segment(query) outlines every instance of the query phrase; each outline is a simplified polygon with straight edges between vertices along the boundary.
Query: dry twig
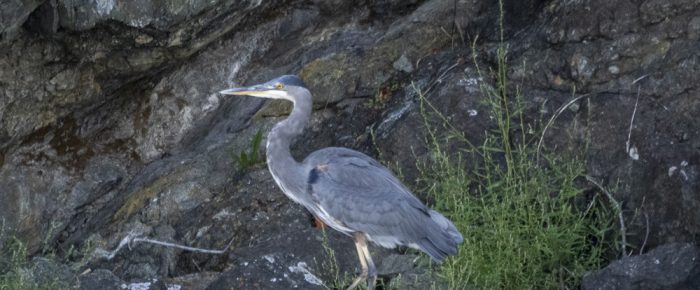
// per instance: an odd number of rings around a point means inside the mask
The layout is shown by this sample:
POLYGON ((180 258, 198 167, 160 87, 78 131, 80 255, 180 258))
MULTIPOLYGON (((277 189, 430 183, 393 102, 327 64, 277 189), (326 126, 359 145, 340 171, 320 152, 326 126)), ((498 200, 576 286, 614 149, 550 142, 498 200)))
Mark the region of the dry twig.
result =
POLYGON ((635 103, 635 104, 631 118, 628 133, 628 138, 625 145, 625 150, 628 155, 634 160, 638 160, 639 156, 635 147, 631 147, 631 136, 635 117, 638 105, 639 98, 640 94, 640 87, 638 87, 637 93, 637 97, 635 103))
POLYGON ((130 250, 134 244, 140 242, 149 243, 162 246, 167 247, 175 248, 187 251, 197 252, 209 254, 223 254, 228 250, 234 239, 231 240, 224 249, 220 250, 205 249, 192 247, 178 244, 139 237, 137 233, 130 233, 122 239, 116 248, 112 251, 108 251, 100 249, 96 250, 96 256, 97 255, 108 260, 110 260, 115 257, 118 252, 126 245, 130 250))
POLYGON ((645 211, 644 214, 646 224, 646 228, 645 237, 642 245, 639 251, 640 256, 642 254, 647 243, 648 238, 650 233, 649 220, 648 214, 645 211))

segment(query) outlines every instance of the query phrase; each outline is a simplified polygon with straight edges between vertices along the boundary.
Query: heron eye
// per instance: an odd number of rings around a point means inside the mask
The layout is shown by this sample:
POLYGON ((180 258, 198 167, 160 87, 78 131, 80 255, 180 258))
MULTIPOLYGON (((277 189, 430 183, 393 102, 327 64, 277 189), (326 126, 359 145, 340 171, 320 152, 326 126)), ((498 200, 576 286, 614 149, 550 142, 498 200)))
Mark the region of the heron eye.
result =
POLYGON ((284 88, 284 84, 280 83, 276 83, 278 84, 275 84, 275 88, 280 90, 284 88))

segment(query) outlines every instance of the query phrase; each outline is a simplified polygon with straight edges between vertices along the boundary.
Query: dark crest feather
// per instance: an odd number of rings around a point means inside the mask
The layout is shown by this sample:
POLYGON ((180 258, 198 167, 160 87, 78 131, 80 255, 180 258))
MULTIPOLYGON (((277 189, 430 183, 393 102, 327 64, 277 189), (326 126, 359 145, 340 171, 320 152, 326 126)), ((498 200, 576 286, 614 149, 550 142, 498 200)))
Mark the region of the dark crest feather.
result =
POLYGON ((272 82, 285 84, 283 85, 287 86, 295 86, 299 87, 306 88, 308 89, 305 83, 298 77, 294 75, 284 75, 282 76, 277 78, 271 81, 272 82))

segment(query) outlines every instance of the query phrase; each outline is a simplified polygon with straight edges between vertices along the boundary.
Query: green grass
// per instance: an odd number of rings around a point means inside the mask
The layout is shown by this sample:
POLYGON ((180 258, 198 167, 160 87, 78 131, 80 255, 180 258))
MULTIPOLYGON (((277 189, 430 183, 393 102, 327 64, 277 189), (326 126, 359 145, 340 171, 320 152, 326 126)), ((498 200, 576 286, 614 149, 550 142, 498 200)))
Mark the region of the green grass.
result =
POLYGON ((581 206, 582 190, 576 182, 584 172, 576 160, 565 161, 551 158, 547 168, 533 164, 531 151, 524 147, 513 151, 513 159, 503 168, 495 158, 501 155, 491 147, 500 139, 491 136, 479 149, 484 153, 482 164, 472 171, 465 170, 466 165, 460 158, 435 150, 429 172, 424 170, 424 182, 431 184, 427 192, 435 199, 435 208, 448 214, 466 238, 457 255, 447 260, 439 270, 448 283, 450 289, 463 289, 467 284, 479 289, 549 289, 576 288, 584 271, 597 269, 602 265, 606 251, 610 245, 612 220, 611 213, 596 199, 589 201, 590 207, 581 206))
POLYGON ((251 141, 250 148, 250 153, 245 150, 241 150, 237 155, 236 152, 231 151, 231 157, 234 162, 238 165, 238 170, 245 170, 250 168, 262 162, 262 160, 260 157, 260 148, 263 136, 262 130, 258 130, 251 141))
MULTIPOLYGON (((421 90, 415 88, 421 99, 421 109, 428 134, 429 160, 418 164, 421 174, 421 183, 439 211, 446 213, 466 238, 457 255, 446 260, 438 270, 451 289, 579 289, 581 276, 587 271, 598 269, 606 262, 605 257, 617 241, 617 233, 614 229, 614 209, 596 196, 584 196, 585 168, 584 161, 576 157, 561 158, 550 152, 543 152, 537 162, 537 135, 537 124, 526 124, 523 120, 523 104, 518 88, 510 89, 507 77, 507 51, 503 43, 497 51, 497 67, 489 72, 494 86, 482 83, 481 90, 488 113, 494 122, 492 130, 485 132, 484 143, 474 146, 462 131, 455 128, 425 97, 421 90)), ((479 74, 483 76, 474 56, 474 63, 479 74)), ((503 38, 501 23, 501 44, 503 38)))
MULTIPOLYGON (((25 242, 8 232, 4 226, 4 223, 0 223, 0 290, 45 290, 70 289, 73 277, 66 279, 66 273, 79 273, 85 266, 93 249, 92 244, 88 242, 79 250, 71 247, 59 256, 57 250, 51 247, 47 237, 43 242, 42 248, 35 256, 44 260, 33 260, 25 242), (58 268, 62 275, 54 272, 58 268)), ((53 224, 49 231, 56 230, 53 224)))
POLYGON ((6 238, 3 233, 0 233, 0 290, 19 289, 26 289, 30 287, 31 282, 22 268, 27 265, 27 250, 26 245, 16 238, 6 238))
POLYGON ((68 287, 65 281, 59 281, 55 279, 50 279, 46 281, 37 282, 33 275, 32 263, 30 263, 27 248, 25 243, 15 237, 10 237, 5 234, 4 229, 0 229, 0 290, 39 290, 62 289, 67 289, 68 287))
POLYGON ((329 278, 326 282, 326 286, 330 289, 343 289, 352 283, 353 277, 350 277, 347 272, 342 272, 338 264, 334 249, 330 246, 329 242, 329 238, 327 232, 322 228, 322 244, 324 256, 325 256, 321 264, 321 266, 328 277, 329 278))

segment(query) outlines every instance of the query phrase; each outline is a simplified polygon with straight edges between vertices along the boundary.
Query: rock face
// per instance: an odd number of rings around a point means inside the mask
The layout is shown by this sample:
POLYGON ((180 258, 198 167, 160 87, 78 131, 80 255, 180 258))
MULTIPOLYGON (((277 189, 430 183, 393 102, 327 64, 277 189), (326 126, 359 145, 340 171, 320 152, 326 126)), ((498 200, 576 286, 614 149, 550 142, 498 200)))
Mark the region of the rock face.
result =
POLYGON ((20 28, 29 16, 43 1, 39 0, 24 0, 20 1, 3 1, 0 5, 0 43, 7 43, 14 39, 20 28))
MULTIPOLYGON (((199 247, 222 248, 233 239, 234 250, 221 258, 142 245, 111 260, 93 259, 90 266, 107 270, 77 280, 117 283, 165 278, 215 289, 233 284, 243 287, 317 287, 304 281, 309 272, 326 283, 334 279, 325 271, 321 232, 310 228, 308 213, 281 195, 263 165, 242 168, 231 156, 250 149, 253 136, 283 118, 290 105, 249 98, 226 98, 216 93, 223 88, 263 81, 285 73, 298 73, 314 92, 316 109, 309 129, 293 148, 299 159, 314 150, 331 145, 355 148, 401 166, 406 181, 416 178, 415 159, 425 154, 422 122, 413 85, 427 92, 427 98, 476 143, 494 124, 481 101, 479 87, 483 82, 473 65, 470 44, 475 39, 476 60, 484 69, 496 61, 498 5, 494 1, 370 0, 351 5, 344 1, 73 1, 52 0, 46 1, 3 1, 0 10, 0 219, 36 252, 44 240, 61 249, 88 243, 110 250, 129 232, 199 247)), ((568 108, 550 128, 545 145, 563 152, 579 152, 587 143, 588 173, 609 185, 620 184, 614 196, 623 203, 629 226, 629 243, 650 248, 670 242, 696 242, 700 231, 700 120, 699 72, 700 4, 696 1, 531 1, 505 1, 505 40, 509 48, 509 79, 519 84, 530 122, 546 119, 572 98, 572 91, 588 95, 568 108)), ((358 263, 347 237, 329 235, 342 273, 354 273, 358 263)), ((402 271, 386 269, 385 282, 400 274, 409 276, 422 271, 412 266, 402 271)), ((379 264, 393 252, 377 252, 379 264)), ((429 288, 419 282, 415 289, 429 288)))
MULTIPOLYGON (((698 199, 690 197, 700 190, 697 177, 700 142, 698 138, 700 124, 695 116, 699 109, 697 86, 698 76, 690 72, 700 70, 700 59, 695 51, 698 46, 698 28, 693 23, 698 21, 698 2, 670 5, 663 1, 643 1, 641 5, 633 1, 593 1, 582 5, 561 5, 554 3, 548 8, 551 12, 548 26, 543 30, 540 44, 544 49, 527 49, 512 62, 528 64, 513 69, 532 85, 533 94, 554 89, 565 93, 575 86, 577 93, 590 93, 589 116, 580 111, 574 116, 575 121, 552 134, 590 134, 589 174, 611 182, 620 181, 622 186, 617 194, 619 199, 624 201, 626 211, 638 209, 649 217, 649 226, 654 235, 649 237, 654 245, 677 241, 694 241, 699 230, 698 199), (562 16, 582 14, 590 15, 584 19, 562 16), (585 128, 574 128, 578 122, 586 123, 585 128)), ((640 230, 638 235, 633 237, 637 245, 641 244, 646 230, 640 230)), ((644 224, 643 218, 634 222, 644 224)), ((582 137, 572 139, 584 142, 582 137)))
POLYGON ((652 289, 700 289, 700 249, 692 244, 673 243, 661 246, 643 255, 628 257, 613 262, 605 268, 584 277, 582 288, 588 290, 623 289, 637 289, 641 290, 652 289))

